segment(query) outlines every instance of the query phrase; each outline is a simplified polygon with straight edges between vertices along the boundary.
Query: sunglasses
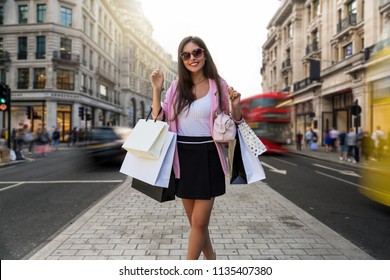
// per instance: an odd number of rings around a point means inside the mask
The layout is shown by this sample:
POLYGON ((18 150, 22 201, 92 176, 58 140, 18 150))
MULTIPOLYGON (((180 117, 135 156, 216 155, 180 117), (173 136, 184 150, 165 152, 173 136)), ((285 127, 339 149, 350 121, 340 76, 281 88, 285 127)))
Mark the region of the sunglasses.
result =
POLYGON ((190 52, 182 52, 180 53, 180 57, 181 57, 183 61, 187 61, 191 58, 191 54, 194 58, 200 58, 205 51, 205 50, 201 48, 197 48, 190 52))

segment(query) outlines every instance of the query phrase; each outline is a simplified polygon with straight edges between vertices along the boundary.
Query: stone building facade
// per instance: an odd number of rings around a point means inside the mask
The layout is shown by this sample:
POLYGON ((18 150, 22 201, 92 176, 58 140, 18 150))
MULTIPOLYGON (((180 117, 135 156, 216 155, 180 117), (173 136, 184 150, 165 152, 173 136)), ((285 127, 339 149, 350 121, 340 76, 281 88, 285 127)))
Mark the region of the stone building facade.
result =
MULTIPOLYGON (((108 125, 133 126, 139 118, 145 117, 152 102, 152 92, 149 83, 149 76, 152 69, 158 65, 164 73, 167 85, 177 77, 177 64, 167 52, 156 42, 152 39, 152 26, 143 13, 139 3, 135 0, 44 0, 34 1, 24 0, 14 1, 0 0, 0 82, 9 85, 12 91, 11 128, 17 128, 26 124, 35 132, 45 126, 50 133, 57 126, 61 132, 61 140, 65 140, 66 136, 73 127, 88 129, 94 126, 108 125)), ((0 127, 5 127, 7 117, 0 113, 0 127)))
MULTIPOLYGON (((315 128, 322 140, 326 131, 334 127, 338 129, 347 131, 352 127, 357 127, 371 132, 377 125, 381 125, 385 130, 390 131, 390 126, 386 123, 376 114, 378 106, 373 102, 373 84, 381 88, 386 95, 390 95, 389 78, 390 69, 381 64, 381 71, 376 71, 377 75, 373 76, 370 66, 374 64, 373 60, 377 59, 376 53, 389 46, 390 16, 390 0, 284 0, 268 25, 268 36, 266 41, 263 45, 262 83, 263 91, 283 91, 291 93, 292 123, 292 132, 305 131, 309 128, 315 128), (362 112, 357 118, 352 112, 353 104, 357 104, 362 108, 362 112)), ((383 108, 390 109, 388 102, 383 108)))

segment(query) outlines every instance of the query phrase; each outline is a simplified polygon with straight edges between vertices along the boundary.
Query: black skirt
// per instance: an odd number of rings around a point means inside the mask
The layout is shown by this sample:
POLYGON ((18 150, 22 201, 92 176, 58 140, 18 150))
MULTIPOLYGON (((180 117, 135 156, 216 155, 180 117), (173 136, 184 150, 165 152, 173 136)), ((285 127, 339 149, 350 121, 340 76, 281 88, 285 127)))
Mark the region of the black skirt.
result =
POLYGON ((176 189, 176 196, 180 198, 191 199, 208 199, 225 194, 226 189, 225 182, 225 177, 219 157, 217 148, 211 137, 199 137, 177 136, 177 141, 178 153, 180 164, 180 178, 177 182, 176 189))

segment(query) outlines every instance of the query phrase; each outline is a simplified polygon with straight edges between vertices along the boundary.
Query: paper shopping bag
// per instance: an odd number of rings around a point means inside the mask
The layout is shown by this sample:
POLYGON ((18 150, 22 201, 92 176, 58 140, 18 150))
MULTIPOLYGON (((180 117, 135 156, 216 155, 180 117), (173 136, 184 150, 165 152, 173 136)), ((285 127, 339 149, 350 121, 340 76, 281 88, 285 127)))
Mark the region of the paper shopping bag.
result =
POLYGON ((159 159, 164 143, 165 137, 168 131, 168 124, 165 122, 154 120, 140 119, 122 146, 125 149, 130 153, 139 157, 155 159, 159 159))
MULTIPOLYGON (((246 180, 248 185, 249 184, 265 179, 265 173, 258 156, 254 156, 251 151, 251 150, 246 144, 240 131, 239 129, 238 131, 238 136, 242 162, 245 172, 246 180)), ((233 162, 234 164, 234 159, 233 162)))
POLYGON ((155 185, 148 184, 142 181, 135 178, 132 179, 132 182, 131 187, 135 189, 153 199, 159 202, 163 202, 175 200, 175 194, 176 180, 174 175, 172 171, 170 178, 168 188, 164 188, 153 186, 155 185))
POLYGON ((176 134, 168 131, 164 140, 163 147, 161 152, 161 156, 157 159, 145 158, 139 157, 131 153, 127 153, 121 167, 120 172, 154 186, 159 187, 168 188, 169 184, 170 176, 173 164, 173 160, 175 148, 176 140, 176 134))
POLYGON ((247 184, 247 180, 243 163, 242 159, 241 152, 240 144, 238 140, 238 136, 236 136, 236 140, 232 141, 229 142, 228 150, 228 154, 229 172, 230 184, 247 184))

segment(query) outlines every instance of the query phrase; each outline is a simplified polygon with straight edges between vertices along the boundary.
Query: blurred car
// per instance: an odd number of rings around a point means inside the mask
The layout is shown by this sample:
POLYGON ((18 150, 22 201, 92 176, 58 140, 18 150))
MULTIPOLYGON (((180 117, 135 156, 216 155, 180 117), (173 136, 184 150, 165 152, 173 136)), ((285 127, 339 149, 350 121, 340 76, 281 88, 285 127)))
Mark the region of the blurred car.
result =
POLYGON ((131 133, 132 129, 127 127, 111 126, 109 127, 105 126, 100 127, 95 127, 90 130, 88 144, 85 148, 88 155, 96 162, 106 162, 121 163, 125 157, 126 151, 122 147, 123 144, 130 133, 131 133))

